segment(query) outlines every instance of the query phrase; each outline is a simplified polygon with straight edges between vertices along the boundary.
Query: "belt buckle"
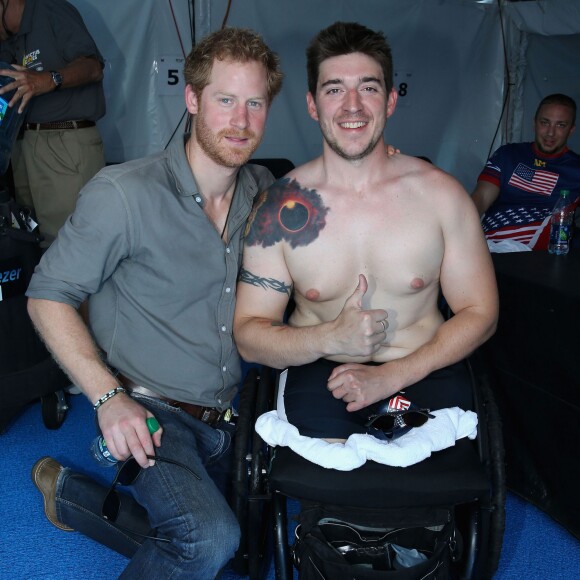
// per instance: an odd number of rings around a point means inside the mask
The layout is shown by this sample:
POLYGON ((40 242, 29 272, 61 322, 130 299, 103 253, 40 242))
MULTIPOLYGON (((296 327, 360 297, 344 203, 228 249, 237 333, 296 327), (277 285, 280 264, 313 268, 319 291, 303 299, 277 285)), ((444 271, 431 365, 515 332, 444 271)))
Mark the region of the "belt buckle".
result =
POLYGON ((209 408, 205 407, 199 419, 204 423, 214 426, 218 424, 221 420, 222 421, 229 423, 233 415, 233 411, 231 407, 222 412, 218 412, 215 408, 209 408), (214 420, 212 420, 212 414, 217 413, 214 420))

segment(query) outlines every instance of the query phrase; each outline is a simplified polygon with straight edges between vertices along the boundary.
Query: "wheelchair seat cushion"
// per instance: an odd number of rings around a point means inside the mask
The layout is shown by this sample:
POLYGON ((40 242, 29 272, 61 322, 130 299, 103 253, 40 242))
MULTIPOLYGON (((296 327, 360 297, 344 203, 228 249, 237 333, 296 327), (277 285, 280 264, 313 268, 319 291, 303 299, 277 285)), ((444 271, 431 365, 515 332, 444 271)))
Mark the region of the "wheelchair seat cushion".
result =
POLYGON ((490 486, 489 477, 480 459, 475 443, 467 439, 460 439, 454 446, 435 453, 429 459, 408 467, 392 467, 370 461, 353 471, 339 471, 321 467, 303 458, 287 447, 277 447, 271 464, 270 477, 270 488, 289 496, 329 504, 347 505, 357 507, 385 508, 448 505, 468 502, 485 495, 490 486))
POLYGON ((336 442, 331 443, 322 439, 304 436, 299 433, 297 428, 280 417, 276 411, 271 411, 261 415, 256 422, 256 432, 269 444, 275 446, 286 446, 310 461, 326 468, 333 468, 344 471, 360 468, 368 459, 385 465, 406 467, 424 460, 436 452, 454 445, 458 439, 466 437, 473 439, 477 434, 477 415, 471 411, 465 411, 455 407, 433 411, 431 419, 421 426, 412 429, 396 440, 381 440, 372 435, 355 433, 349 436, 345 443, 336 442))

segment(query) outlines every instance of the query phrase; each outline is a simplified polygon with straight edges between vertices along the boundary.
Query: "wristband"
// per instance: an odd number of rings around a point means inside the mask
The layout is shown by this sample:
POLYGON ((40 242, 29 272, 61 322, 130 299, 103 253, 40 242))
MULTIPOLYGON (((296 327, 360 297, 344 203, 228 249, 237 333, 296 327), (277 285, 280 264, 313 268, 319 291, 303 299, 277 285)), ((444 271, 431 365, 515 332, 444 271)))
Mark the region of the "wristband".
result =
POLYGON ((96 403, 93 406, 94 411, 97 411, 100 406, 111 398, 120 393, 127 393, 126 389, 121 386, 119 386, 114 389, 108 392, 98 399, 96 403))

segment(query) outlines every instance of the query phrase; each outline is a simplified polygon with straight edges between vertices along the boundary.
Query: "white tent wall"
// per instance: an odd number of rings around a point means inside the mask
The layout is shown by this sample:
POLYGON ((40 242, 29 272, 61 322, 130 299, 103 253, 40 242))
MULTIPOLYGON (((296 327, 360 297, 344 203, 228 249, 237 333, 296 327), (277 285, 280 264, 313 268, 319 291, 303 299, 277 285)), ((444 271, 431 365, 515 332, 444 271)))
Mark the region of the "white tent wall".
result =
MULTIPOLYGON (((554 93, 564 93, 574 98, 580 105, 580 2, 576 0, 539 0, 522 2, 505 3, 504 8, 511 39, 508 45, 509 76, 512 84, 510 94, 506 134, 502 142, 512 142, 533 139, 533 118, 539 102, 544 96, 554 93)), ((576 131, 569 140, 569 147, 580 153, 580 131, 576 131)))
MULTIPOLYGON (((556 92, 561 92, 574 98, 580 106, 580 34, 565 36, 546 36, 535 34, 528 34, 527 66, 522 95, 524 119, 520 134, 515 134, 513 140, 531 140, 533 136, 532 120, 539 101, 543 96, 556 92)), ((570 138, 569 145, 575 152, 580 152, 580 131, 577 130, 570 138)))
POLYGON ((182 135, 185 119, 183 94, 184 84, 182 74, 184 58, 192 46, 192 26, 193 10, 190 0, 69 0, 79 11, 106 61, 104 86, 108 112, 98 125, 103 137, 107 162, 120 162, 144 156, 164 148, 174 133, 182 135))
MULTIPOLYGON (((266 135, 257 155, 263 157, 286 157, 299 164, 321 153, 321 137, 316 123, 306 113, 305 47, 319 30, 337 20, 355 21, 384 31, 393 48, 395 81, 400 93, 397 109, 386 128, 386 139, 408 154, 429 156, 434 163, 456 176, 470 192, 490 150, 505 142, 532 138, 532 117, 540 97, 552 92, 565 92, 580 101, 580 3, 575 0, 543 0, 501 3, 510 81, 509 106, 502 117, 505 64, 499 5, 495 0, 249 0, 232 0, 227 25, 250 27, 260 32, 281 58, 286 77, 283 89, 271 109, 266 135)), ((146 155, 165 147, 173 135, 181 135, 184 125, 182 65, 184 56, 191 48, 193 17, 196 39, 221 27, 229 3, 225 0, 70 0, 80 11, 106 60, 105 88, 108 114, 98 123, 104 138, 107 162, 118 162, 146 155)), ((579 151, 580 132, 570 142, 579 151)))
MULTIPOLYGON (((307 90, 305 66, 305 48, 312 37, 321 29, 338 20, 355 21, 384 32, 392 46, 395 72, 395 84, 399 91, 397 110, 387 123, 386 138, 406 153, 427 156, 439 166, 449 171, 470 187, 482 165, 501 112, 504 75, 502 39, 495 5, 462 0, 333 0, 294 0, 287 2, 264 0, 233 0, 228 19, 228 25, 254 28, 263 34, 266 41, 280 56, 286 76, 282 92, 273 106, 265 138, 257 156, 289 157, 297 165, 321 153, 321 138, 318 126, 307 114, 305 96, 307 90)), ((227 0, 213 0, 206 3, 212 30, 220 27, 227 7, 227 0)))

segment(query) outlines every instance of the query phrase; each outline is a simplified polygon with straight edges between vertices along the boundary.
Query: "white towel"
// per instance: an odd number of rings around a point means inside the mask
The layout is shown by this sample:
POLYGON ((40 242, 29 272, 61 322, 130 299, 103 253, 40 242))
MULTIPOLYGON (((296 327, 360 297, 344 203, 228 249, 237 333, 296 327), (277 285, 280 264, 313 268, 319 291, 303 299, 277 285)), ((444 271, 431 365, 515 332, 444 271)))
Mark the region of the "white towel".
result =
POLYGON ((527 245, 512 239, 506 239, 499 241, 488 240, 487 241, 488 248, 491 253, 506 253, 528 251, 533 250, 527 245))
POLYGON ((306 459, 323 467, 346 471, 356 469, 369 460, 392 466, 408 467, 423 460, 430 456, 433 451, 438 451, 454 445, 456 440, 466 437, 473 439, 477 436, 477 414, 471 411, 465 411, 457 407, 431 411, 436 419, 429 419, 423 426, 411 429, 408 433, 393 441, 383 441, 367 434, 353 434, 343 443, 330 443, 324 440, 300 435, 297 428, 278 416, 275 410, 261 415, 256 422, 256 432, 271 446, 287 446, 306 459))

